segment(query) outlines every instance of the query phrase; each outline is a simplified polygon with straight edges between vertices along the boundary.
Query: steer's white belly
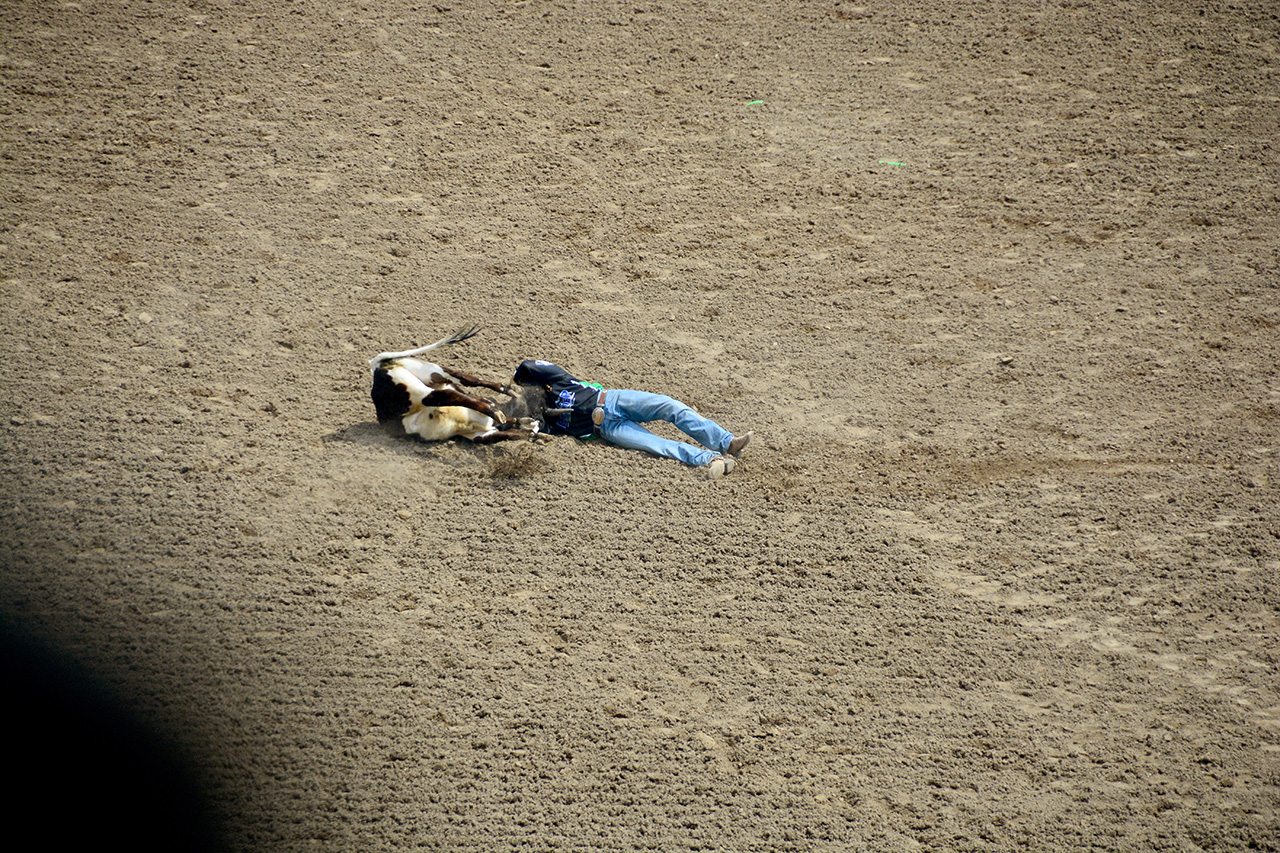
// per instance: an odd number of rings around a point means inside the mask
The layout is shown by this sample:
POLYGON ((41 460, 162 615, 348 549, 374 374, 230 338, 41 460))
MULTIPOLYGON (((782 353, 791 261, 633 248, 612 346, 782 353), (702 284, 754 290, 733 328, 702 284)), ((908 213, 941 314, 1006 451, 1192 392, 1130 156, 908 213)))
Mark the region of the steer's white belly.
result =
POLYGON ((427 441, 437 441, 446 440, 455 436, 469 437, 492 430, 495 425, 492 419, 472 409, 457 406, 425 407, 419 406, 402 418, 402 423, 407 433, 416 435, 427 441))

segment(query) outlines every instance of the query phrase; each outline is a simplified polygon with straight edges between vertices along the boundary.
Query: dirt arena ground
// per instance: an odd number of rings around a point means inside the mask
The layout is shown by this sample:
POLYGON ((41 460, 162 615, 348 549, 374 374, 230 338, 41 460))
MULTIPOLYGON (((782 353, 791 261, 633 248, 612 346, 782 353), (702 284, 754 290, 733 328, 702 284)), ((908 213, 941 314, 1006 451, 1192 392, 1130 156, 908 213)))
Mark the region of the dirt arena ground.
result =
MULTIPOLYGON (((1280 849, 1280 18, 1274 2, 693 2, 0 1, 0 493, 3 615, 11 634, 32 637, 92 677, 91 692, 179 746, 229 850, 1272 851, 1280 849), (439 360, 496 379, 537 355, 608 386, 666 391, 755 440, 732 476, 713 482, 676 463, 575 439, 487 447, 394 440, 377 428, 368 396, 368 357, 429 342, 474 320, 485 330, 439 360)), ((15 814, 52 802, 67 817, 40 837, 166 837, 143 761, 122 770, 78 700, 30 702, 50 672, 40 667, 7 701, 15 814)))

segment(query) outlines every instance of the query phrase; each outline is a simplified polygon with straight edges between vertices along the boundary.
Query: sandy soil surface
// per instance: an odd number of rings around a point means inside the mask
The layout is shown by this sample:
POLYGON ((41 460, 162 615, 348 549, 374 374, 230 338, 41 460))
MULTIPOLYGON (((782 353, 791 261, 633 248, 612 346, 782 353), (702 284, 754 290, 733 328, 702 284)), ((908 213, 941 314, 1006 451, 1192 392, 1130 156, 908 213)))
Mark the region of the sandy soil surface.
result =
MULTIPOLYGON (((92 673, 102 691, 182 746, 234 850, 1280 850, 1280 24, 1274 3, 939 1, 923 4, 660 2, 5 2, 0 3, 0 499, 3 615, 92 673), (755 440, 732 476, 713 482, 676 463, 575 439, 486 447, 393 440, 375 425, 365 361, 377 351, 422 345, 475 320, 486 328, 439 360, 499 380, 536 355, 610 386, 666 391, 755 440)), ((32 795, 84 817, 86 778, 114 778, 15 692, 7 703, 19 777, 53 780, 32 795)))

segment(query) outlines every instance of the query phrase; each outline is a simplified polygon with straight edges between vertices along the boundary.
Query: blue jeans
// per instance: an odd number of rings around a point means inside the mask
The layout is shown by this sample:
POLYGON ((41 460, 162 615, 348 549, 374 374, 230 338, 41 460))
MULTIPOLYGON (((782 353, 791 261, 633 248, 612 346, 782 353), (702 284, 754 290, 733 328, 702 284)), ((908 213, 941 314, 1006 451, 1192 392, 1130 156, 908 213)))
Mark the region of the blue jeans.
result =
POLYGON ((626 448, 642 450, 656 455, 678 460, 692 466, 703 466, 725 451, 733 438, 732 434, 714 422, 701 416, 689 406, 668 396, 641 391, 608 389, 605 393, 604 420, 598 429, 601 437, 609 442, 626 448), (702 444, 701 448, 655 435, 639 424, 659 420, 671 423, 687 435, 702 444))

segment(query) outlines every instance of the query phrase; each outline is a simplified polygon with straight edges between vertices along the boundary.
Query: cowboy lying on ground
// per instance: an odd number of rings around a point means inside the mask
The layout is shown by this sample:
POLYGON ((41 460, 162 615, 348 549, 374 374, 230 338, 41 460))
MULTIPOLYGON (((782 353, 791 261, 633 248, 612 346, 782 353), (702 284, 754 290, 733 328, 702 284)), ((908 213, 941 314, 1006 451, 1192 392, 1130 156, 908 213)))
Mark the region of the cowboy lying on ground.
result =
POLYGON ((530 359, 522 362, 515 372, 514 381, 523 386, 542 386, 545 390, 547 408, 564 410, 546 420, 548 433, 587 438, 596 435, 613 444, 677 460, 691 466, 705 468, 713 480, 733 471, 739 456, 752 437, 751 432, 736 436, 682 402, 665 395, 626 389, 605 389, 594 383, 583 382, 558 365, 546 361, 530 359), (669 422, 699 443, 702 447, 657 436, 640 424, 652 421, 669 422))

